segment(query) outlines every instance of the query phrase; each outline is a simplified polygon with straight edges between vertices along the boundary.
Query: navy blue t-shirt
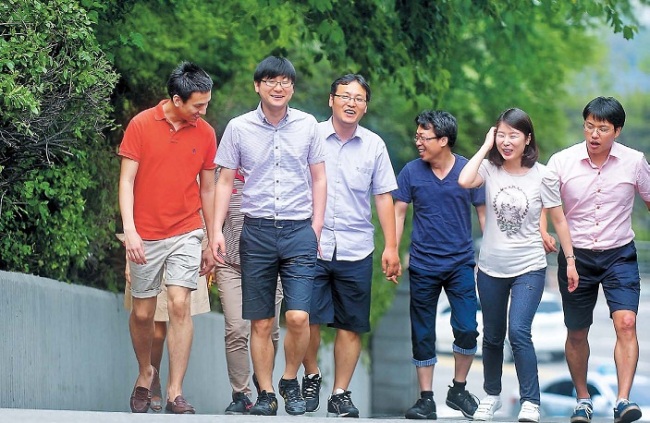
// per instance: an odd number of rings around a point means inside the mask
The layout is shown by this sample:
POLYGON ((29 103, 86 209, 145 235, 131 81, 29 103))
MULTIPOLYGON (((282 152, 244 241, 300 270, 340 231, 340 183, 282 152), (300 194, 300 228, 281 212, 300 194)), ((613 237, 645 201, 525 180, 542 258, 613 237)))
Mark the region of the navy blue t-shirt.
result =
POLYGON ((456 160, 449 174, 442 181, 433 172, 429 164, 421 159, 414 160, 406 164, 398 176, 398 189, 392 193, 395 200, 413 204, 413 227, 411 238, 409 266, 428 271, 445 271, 450 270, 461 264, 475 265, 475 257, 471 229, 471 206, 485 205, 485 191, 483 187, 468 189, 458 186, 458 176, 468 160, 454 153, 456 160))

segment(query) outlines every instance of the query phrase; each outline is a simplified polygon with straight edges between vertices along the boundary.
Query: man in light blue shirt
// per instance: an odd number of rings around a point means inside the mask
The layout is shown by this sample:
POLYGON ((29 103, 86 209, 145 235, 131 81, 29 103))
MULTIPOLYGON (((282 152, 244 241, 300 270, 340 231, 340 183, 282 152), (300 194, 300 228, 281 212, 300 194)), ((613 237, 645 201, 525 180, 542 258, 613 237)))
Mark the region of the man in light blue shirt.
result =
POLYGON ((228 209, 235 173, 238 168, 244 178, 241 211, 245 214, 240 245, 242 280, 242 317, 251 321, 251 355, 259 392, 257 400, 249 413, 256 415, 276 415, 278 406, 272 383, 274 349, 271 339, 275 310, 275 296, 278 274, 280 275, 285 296, 287 333, 284 340, 285 370, 277 389, 284 399, 287 413, 297 415, 305 413, 305 404, 297 378, 297 372, 309 344, 309 314, 318 243, 322 228, 326 198, 326 179, 322 143, 316 132, 317 122, 313 116, 287 106, 293 94, 296 72, 290 60, 270 55, 257 66, 254 76, 254 86, 261 99, 257 109, 232 119, 226 127, 215 161, 221 168, 215 200, 215 234, 212 249, 216 259, 223 264, 226 248, 222 228, 228 209))
POLYGON ((382 257, 382 268, 387 278, 396 283, 401 271, 397 249, 394 209, 391 191, 397 188, 396 179, 384 141, 376 134, 358 125, 367 110, 367 104, 370 99, 370 88, 362 76, 349 74, 336 80, 331 86, 329 104, 332 109, 332 117, 327 121, 318 124, 318 132, 324 143, 327 180, 327 203, 320 245, 322 257, 318 260, 310 311, 310 345, 304 360, 305 374, 303 380, 302 393, 307 402, 307 412, 315 412, 319 407, 319 395, 321 380, 317 357, 320 340, 320 323, 337 329, 334 349, 335 375, 332 394, 328 401, 328 414, 340 417, 359 417, 359 411, 352 402, 348 388, 361 352, 361 334, 370 330, 370 304, 371 296, 373 239, 374 227, 371 221, 371 196, 375 197, 376 208, 386 245, 382 257))

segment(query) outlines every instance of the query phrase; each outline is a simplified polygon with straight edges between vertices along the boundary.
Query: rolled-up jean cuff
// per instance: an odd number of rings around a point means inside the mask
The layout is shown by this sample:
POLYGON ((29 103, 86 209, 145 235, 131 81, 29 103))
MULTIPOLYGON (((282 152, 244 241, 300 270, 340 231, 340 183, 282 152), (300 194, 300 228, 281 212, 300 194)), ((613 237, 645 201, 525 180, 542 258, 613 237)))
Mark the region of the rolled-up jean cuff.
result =
POLYGON ((477 346, 472 349, 465 349, 461 348, 454 344, 452 344, 452 349, 454 353, 456 353, 469 356, 470 355, 475 355, 475 354, 477 350, 477 346))
POLYGON ((412 363, 417 367, 429 367, 434 365, 438 362, 437 357, 434 356, 433 358, 426 360, 420 360, 412 359, 412 363))

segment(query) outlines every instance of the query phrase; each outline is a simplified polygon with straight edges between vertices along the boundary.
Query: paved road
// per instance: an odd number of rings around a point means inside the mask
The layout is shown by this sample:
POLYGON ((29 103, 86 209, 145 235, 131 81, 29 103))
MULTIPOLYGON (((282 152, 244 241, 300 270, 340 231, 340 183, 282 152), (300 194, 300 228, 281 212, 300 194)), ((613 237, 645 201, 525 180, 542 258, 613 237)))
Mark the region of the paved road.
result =
MULTIPOLYGON (((337 421, 331 418, 281 415, 274 417, 245 416, 207 415, 187 415, 179 416, 153 413, 136 415, 122 412, 96 412, 80 411, 46 410, 0 409, 0 423, 7 423, 149 423, 251 423, 270 423, 291 421, 293 423, 331 423, 337 421)), ((405 419, 401 417, 377 418, 362 418, 355 421, 376 423, 389 422, 405 419)), ((443 423, 447 422, 454 423, 468 421, 462 418, 445 418, 437 421, 443 423)), ((568 419, 543 419, 541 423, 568 423, 568 419)), ((611 423, 611 419, 593 419, 593 423, 611 423)), ((515 419, 509 420, 494 420, 494 423, 511 422, 515 419)))

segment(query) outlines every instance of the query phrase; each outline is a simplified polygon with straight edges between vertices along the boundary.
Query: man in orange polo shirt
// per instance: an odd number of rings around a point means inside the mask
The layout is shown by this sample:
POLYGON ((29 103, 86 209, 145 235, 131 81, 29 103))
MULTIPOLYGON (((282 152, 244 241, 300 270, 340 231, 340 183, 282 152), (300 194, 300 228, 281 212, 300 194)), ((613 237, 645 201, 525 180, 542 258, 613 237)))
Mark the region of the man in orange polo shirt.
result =
POLYGON ((151 363, 151 349, 157 296, 164 276, 167 288, 169 320, 168 337, 168 352, 170 361, 166 411, 178 414, 195 413, 194 407, 183 398, 182 385, 189 358, 193 333, 193 327, 190 311, 190 292, 197 289, 198 275, 210 272, 215 262, 209 251, 202 256, 201 247, 205 226, 210 240, 213 226, 214 204, 216 137, 214 129, 202 118, 211 99, 212 81, 207 73, 193 63, 183 62, 171 74, 167 83, 167 88, 170 98, 136 115, 127 126, 119 151, 122 158, 119 186, 119 200, 125 238, 125 244, 131 272, 131 291, 133 303, 129 324, 132 341, 139 367, 139 374, 129 403, 133 413, 147 413, 151 398, 151 386, 158 381, 158 375, 151 363))

